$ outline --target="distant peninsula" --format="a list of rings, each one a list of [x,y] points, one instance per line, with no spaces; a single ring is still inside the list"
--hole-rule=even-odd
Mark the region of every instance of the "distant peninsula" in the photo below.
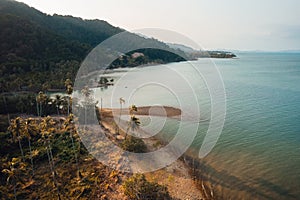
[[[215,50],[217,51],[211,50],[197,50],[192,48],[185,45],[180,44],[168,43],[168,46],[171,48],[183,51],[188,57],[189,59],[194,60],[200,58],[233,58],[237,57],[234,53],[227,51],[223,51]]]

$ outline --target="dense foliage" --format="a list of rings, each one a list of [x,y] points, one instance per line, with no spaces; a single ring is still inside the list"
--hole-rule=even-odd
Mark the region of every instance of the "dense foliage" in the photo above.
[[[108,188],[113,189],[117,187],[116,180],[120,179],[119,174],[91,158],[81,142],[74,125],[74,121],[71,114],[68,118],[53,118],[49,117],[39,118],[22,118],[18,117],[13,120],[7,132],[4,133],[0,132],[0,138],[2,143],[0,146],[0,199],[108,199],[104,197],[109,193]]]
[[[49,88],[56,89],[62,88],[63,82],[66,78],[74,79],[81,62],[92,49],[94,47],[107,38],[124,30],[113,26],[102,20],[85,20],[71,16],[47,15],[22,3],[10,0],[0,0],[0,76],[0,92],[27,90],[36,92],[42,89],[42,85],[46,82]],[[158,62],[163,63],[183,60],[174,54],[153,49],[151,50],[145,49],[141,52],[145,54],[146,59],[138,58],[131,66],[152,62]],[[149,39],[130,33],[124,44],[132,43],[149,44],[158,48],[172,51],[167,45],[154,39]],[[116,67],[124,67],[124,65],[113,66]]]
[[[109,67],[111,69],[123,67],[134,67],[142,65],[151,64],[161,64],[171,62],[178,62],[183,61],[186,59],[176,54],[163,49],[144,48],[146,49],[139,49],[128,53],[115,60]],[[132,55],[136,55],[134,54],[139,54],[139,56],[135,57]]]

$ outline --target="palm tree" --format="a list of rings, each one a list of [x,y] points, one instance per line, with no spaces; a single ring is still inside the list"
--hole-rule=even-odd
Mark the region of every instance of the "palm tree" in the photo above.
[[[28,141],[28,143],[30,154],[30,158],[32,169],[32,174],[34,177],[34,170],[33,157],[31,145],[31,136],[35,134],[33,133],[36,133],[37,129],[36,124],[35,125],[33,119],[29,118],[25,120],[22,124],[22,132],[25,137],[27,137]]]
[[[10,126],[8,128],[8,132],[9,130],[12,134],[13,140],[15,141],[17,140],[19,144],[19,146],[21,153],[23,161],[25,161],[25,159],[22,146],[21,141],[22,138],[21,133],[21,120],[23,120],[19,117],[16,118],[12,120],[11,121]]]
[[[65,85],[66,88],[68,85],[73,85],[72,81],[70,79],[66,79],[64,83]]]
[[[137,118],[134,114],[134,112],[137,112],[138,110],[136,106],[135,105],[131,105],[129,109],[130,117],[130,119],[128,123],[128,127],[125,135],[125,140],[126,140],[129,129],[131,129],[133,131],[139,128],[140,124],[141,124],[139,118]]]
[[[120,108],[119,121],[118,125],[119,124],[117,127],[116,125],[118,135],[119,133],[119,129],[121,119],[122,109],[122,104],[125,104],[125,100],[121,97],[120,99],[119,97]]]
[[[55,171],[54,160],[51,145],[51,140],[55,131],[56,131],[55,126],[55,122],[50,116],[46,116],[48,117],[43,118],[40,124],[38,125],[40,125],[39,129],[41,130],[42,135],[42,139],[46,148],[48,159],[48,161],[52,175],[52,176],[55,188],[56,186],[58,198],[61,199],[59,190],[55,175],[56,173]]]
[[[16,184],[17,180],[16,182],[17,176],[16,178],[16,173],[15,173],[16,171],[14,167],[10,165],[10,168],[7,169],[3,169],[2,172],[8,175],[7,179],[7,183],[9,183],[11,181],[13,186],[14,196],[15,200],[17,199],[16,190]]]
[[[88,106],[91,105],[92,101],[93,101],[90,97],[90,96],[92,92],[89,88],[90,87],[86,86],[81,90],[82,95],[83,93],[84,98],[85,98],[83,102],[85,104],[83,105],[84,107],[85,126],[87,123],[87,111],[86,111]]]
[[[55,95],[54,103],[55,103],[57,111],[57,115],[61,114],[59,112],[59,108],[61,104],[62,98],[61,100],[61,95]]]
[[[78,176],[81,176],[79,168],[78,158],[77,153],[75,148],[74,139],[74,133],[76,132],[75,128],[74,119],[74,115],[72,114],[70,114],[67,118],[64,123],[64,130],[70,133],[70,136],[72,144],[73,151],[76,164],[78,173]],[[79,144],[80,146],[80,143]]]
[[[68,111],[67,113],[69,116],[70,112],[70,95],[72,94],[73,90],[73,84],[71,80],[70,79],[66,79],[64,83],[66,88],[66,91],[68,95],[68,100],[67,98],[68,104]]]
[[[92,91],[90,90],[88,86],[85,86],[81,91],[81,92],[84,96],[85,98],[89,98],[89,96],[90,96]]]
[[[2,172],[8,175],[7,179],[7,183],[11,182],[13,186],[14,194],[14,198],[17,199],[16,191],[16,187],[19,179],[18,175],[21,173],[19,172],[25,170],[25,164],[18,158],[12,158],[12,161],[8,162],[9,167],[7,169],[3,169]]]
[[[67,87],[68,101],[68,116],[70,114],[70,110],[71,100],[71,95],[70,97],[71,93],[72,95],[73,89],[72,85],[68,85]]]
[[[36,98],[37,106],[38,116],[40,116],[41,118],[42,114],[42,108],[43,102],[44,104],[47,100],[47,95],[45,94],[41,91],[40,91],[37,96]]]
[[[138,111],[138,109],[135,105],[131,105],[129,109],[130,116],[131,115],[133,115],[133,113]]]

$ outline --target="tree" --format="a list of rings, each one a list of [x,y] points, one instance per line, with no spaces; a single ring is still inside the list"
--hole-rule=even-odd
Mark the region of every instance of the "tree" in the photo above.
[[[55,97],[54,102],[56,106],[57,114],[57,115],[61,114],[59,112],[60,106],[62,102],[61,95],[55,95]]]
[[[32,174],[34,177],[34,170],[33,157],[31,143],[31,138],[37,131],[37,124],[35,124],[33,119],[29,118],[24,121],[23,120],[22,127],[22,132],[24,136],[28,139],[28,143],[30,154],[30,158],[32,169]]]
[[[130,119],[128,123],[128,127],[125,135],[125,140],[126,140],[129,129],[132,129],[130,130],[134,131],[139,128],[140,124],[139,118],[137,118],[134,114],[134,112],[137,112],[138,110],[136,106],[135,105],[131,105],[129,109],[130,117]]]
[[[71,99],[70,95],[72,94],[73,90],[73,84],[71,80],[70,79],[66,79],[65,84],[64,82],[66,89],[66,91],[68,95],[67,101],[68,103],[68,111],[67,113],[69,116],[70,112],[70,97]]]
[[[71,103],[70,105],[71,100],[71,96],[70,95],[72,94],[73,90],[73,86],[72,85],[68,85],[67,88],[68,99],[67,97],[68,101],[68,114],[67,112],[68,116],[70,113],[70,109],[71,105],[70,107]]]
[[[117,127],[116,125],[118,135],[119,133],[119,129],[121,119],[122,111],[122,104],[125,104],[125,100],[121,97],[120,99],[119,97],[120,108],[119,121],[118,125],[119,124]]]
[[[99,84],[101,85],[105,85],[110,81],[105,77],[100,77]]]
[[[42,114],[42,106],[47,100],[47,95],[45,94],[41,91],[40,91],[37,96],[36,99],[37,106],[37,110],[38,116],[40,116],[41,118]]]
[[[17,199],[16,188],[20,181],[21,182],[22,182],[19,176],[21,173],[21,171],[24,171],[26,166],[25,163],[21,162],[21,159],[17,158],[12,158],[12,161],[8,162],[9,167],[7,169],[3,169],[2,172],[6,174],[7,174],[7,183],[11,183],[13,185],[14,197],[16,199]]]
[[[64,83],[66,88],[68,85],[72,85],[73,84],[71,80],[70,79],[66,79]]]
[[[81,90],[81,92],[84,96],[85,98],[89,98],[92,92],[89,88],[90,87],[86,86]]]
[[[9,130],[12,134],[13,139],[14,141],[18,141],[23,161],[25,161],[25,159],[22,146],[21,141],[22,137],[21,132],[21,119],[22,118],[18,117],[12,120],[11,121],[10,126],[8,128],[8,132]]]
[[[39,128],[41,132],[42,136],[42,140],[45,146],[48,158],[48,160],[49,166],[51,171],[54,184],[55,187],[57,191],[58,198],[61,199],[59,190],[56,178],[56,175],[54,161],[51,145],[51,141],[54,133],[55,133],[56,129],[55,128],[55,122],[50,116],[46,116],[48,117],[43,118],[40,124]]]
[[[87,124],[87,109],[90,108],[95,109],[93,108],[95,105],[94,99],[92,96],[91,98],[92,90],[90,90],[88,86],[86,86],[81,90],[81,94],[84,96],[84,100],[82,102],[84,109],[84,121],[86,126]]]
[[[77,153],[74,142],[74,138],[76,130],[75,127],[74,119],[74,115],[72,114],[70,114],[67,118],[64,123],[64,130],[70,133],[70,136],[72,144],[73,151],[76,164],[78,173],[78,176],[81,176],[79,166]],[[80,147],[79,145],[79,150],[80,148]],[[80,143],[78,144],[80,145]]]

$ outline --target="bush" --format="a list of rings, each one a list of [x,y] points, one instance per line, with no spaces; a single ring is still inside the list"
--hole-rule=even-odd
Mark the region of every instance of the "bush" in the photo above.
[[[159,200],[170,200],[171,198],[167,189],[167,187],[152,182],[148,182],[143,174],[135,174],[124,182],[123,186],[124,188],[124,192],[130,199],[135,200],[154,199]]]
[[[136,138],[131,136],[129,137],[121,143],[121,146],[124,150],[137,153],[142,153],[146,152],[147,147],[146,146],[143,140],[139,138]]]

